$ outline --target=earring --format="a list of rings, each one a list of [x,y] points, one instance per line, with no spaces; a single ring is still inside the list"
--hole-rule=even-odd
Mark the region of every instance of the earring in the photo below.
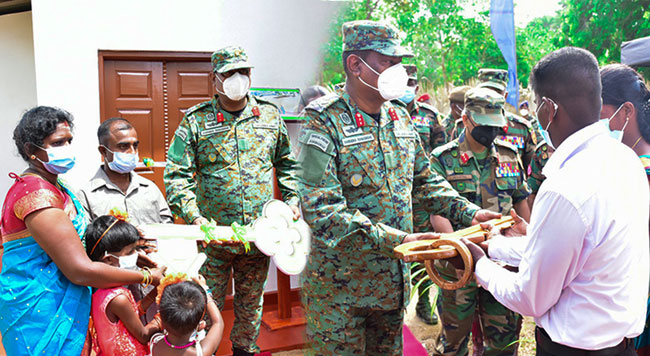
[[[36,158],[36,156],[35,155],[31,155],[30,158],[31,160],[35,160]]]

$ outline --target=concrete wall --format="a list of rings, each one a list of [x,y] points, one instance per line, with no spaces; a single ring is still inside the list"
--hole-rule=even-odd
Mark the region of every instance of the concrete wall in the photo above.
[[[0,200],[4,200],[7,191],[13,182],[7,175],[11,172],[20,173],[26,168],[26,164],[18,154],[13,141],[13,131],[23,112],[27,109],[36,105],[36,85],[34,63],[34,52],[32,26],[32,12],[24,12],[0,16],[0,148],[2,164],[0,168]]]
[[[321,62],[320,51],[326,40],[332,18],[343,3],[317,0],[194,0],[181,1],[167,0],[124,0],[104,1],[60,0],[32,0],[34,47],[38,104],[58,106],[67,110],[75,116],[75,144],[78,148],[77,165],[64,177],[74,185],[80,184],[91,177],[100,161],[96,148],[96,131],[100,118],[99,93],[98,50],[213,51],[226,45],[237,44],[245,47],[255,67],[252,80],[252,86],[273,87],[305,87],[311,85]],[[271,268],[267,289],[275,289],[275,269]]]

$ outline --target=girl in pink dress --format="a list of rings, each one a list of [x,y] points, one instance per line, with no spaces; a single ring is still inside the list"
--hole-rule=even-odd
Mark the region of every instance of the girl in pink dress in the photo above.
[[[92,294],[91,316],[92,320],[91,332],[93,336],[93,348],[98,356],[145,356],[148,351],[146,346],[152,335],[160,330],[160,321],[156,318],[146,325],[141,324],[140,316],[155,299],[156,288],[138,304],[135,303],[132,293],[124,287],[113,287],[115,288],[98,289]],[[121,217],[107,215],[96,218],[88,228],[86,234],[86,249],[91,260],[101,262],[125,269],[136,269],[136,263],[138,256],[136,246],[140,237],[137,229]]]

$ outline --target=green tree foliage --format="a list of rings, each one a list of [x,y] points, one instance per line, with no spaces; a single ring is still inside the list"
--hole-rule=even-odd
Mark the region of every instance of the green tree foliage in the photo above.
[[[492,36],[489,23],[489,0],[357,0],[344,7],[331,28],[331,41],[324,46],[324,62],[321,83],[333,85],[345,81],[341,61],[342,48],[341,25],[347,21],[362,19],[382,20],[393,24],[403,32],[403,43],[413,50],[415,58],[405,60],[418,65],[420,81],[428,88],[439,88],[466,83],[483,67],[508,69],[506,64]],[[516,28],[518,76],[521,85],[526,88],[531,69],[540,58],[558,48],[568,45],[583,47],[593,52],[602,64],[619,61],[621,42],[650,35],[650,0],[563,0],[561,9],[556,16],[536,18],[525,26]],[[472,7],[484,10],[469,16],[465,8]]]

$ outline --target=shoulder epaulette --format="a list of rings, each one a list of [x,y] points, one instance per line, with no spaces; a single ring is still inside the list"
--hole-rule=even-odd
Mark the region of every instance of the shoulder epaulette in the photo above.
[[[270,105],[274,107],[276,109],[278,109],[277,105],[274,103],[272,103],[272,102],[254,95],[252,95],[256,101],[257,103],[266,105]]]
[[[335,93],[330,93],[313,101],[304,108],[307,110],[312,110],[316,111],[320,113],[327,108],[342,98]]]
[[[433,155],[438,158],[439,157],[444,153],[448,151],[450,151],[458,147],[458,140],[453,140],[443,145],[437,147],[432,151],[432,155]]]
[[[531,125],[529,121],[518,115],[514,114],[510,112],[506,112],[506,117],[508,120],[516,122],[524,125],[528,128],[531,128]]]
[[[518,148],[510,142],[496,138],[494,141],[495,145],[507,148],[515,152],[516,153],[518,152]]]
[[[436,116],[439,115],[439,112],[436,107],[430,104],[422,102],[421,102],[416,105],[420,106],[420,107],[433,112]]]
[[[210,100],[209,100],[197,104],[189,108],[185,113],[187,115],[189,115],[196,111],[197,111],[202,108],[210,105],[212,101]]]

